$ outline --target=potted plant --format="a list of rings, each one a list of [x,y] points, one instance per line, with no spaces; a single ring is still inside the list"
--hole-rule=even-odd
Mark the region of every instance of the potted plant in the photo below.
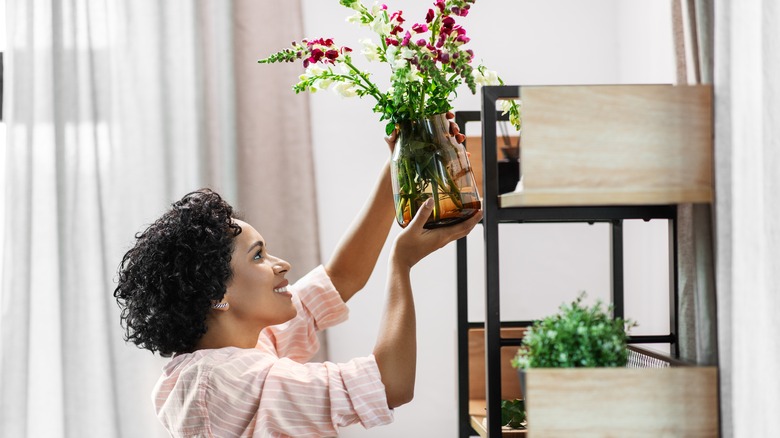
[[[478,85],[499,85],[504,83],[494,71],[489,70],[482,64],[474,65],[475,53],[466,47],[469,41],[465,28],[456,22],[468,14],[476,0],[435,0],[423,18],[417,21],[407,20],[402,10],[391,11],[387,5],[376,3],[369,8],[359,0],[339,0],[340,4],[353,12],[346,21],[364,27],[376,37],[360,40],[365,61],[385,63],[389,71],[390,87],[382,89],[367,71],[359,67],[350,47],[337,45],[332,38],[305,39],[258,61],[264,63],[301,61],[305,70],[293,88],[296,93],[331,89],[345,97],[369,97],[376,102],[373,109],[386,124],[386,134],[398,129],[398,146],[394,151],[391,167],[397,222],[405,227],[428,197],[434,199],[434,209],[426,224],[427,228],[457,223],[473,215],[481,205],[470,163],[461,142],[450,134],[446,115],[451,109],[458,88],[464,83],[473,94]],[[520,125],[519,106],[514,100],[503,101],[503,108],[518,130]]]
[[[520,370],[532,368],[614,367],[624,367],[628,361],[627,335],[626,330],[637,324],[620,318],[612,318],[612,305],[605,310],[600,300],[592,306],[587,306],[582,303],[587,295],[583,292],[571,303],[561,305],[558,313],[537,321],[524,333],[523,344],[512,361],[512,366]]]
[[[718,425],[717,390],[717,370],[713,367],[626,368],[629,355],[627,330],[635,326],[634,322],[611,316],[612,306],[604,307],[600,300],[590,307],[584,304],[585,294],[581,293],[573,302],[561,305],[559,312],[534,323],[525,333],[521,347],[512,361],[512,366],[519,370],[530,436],[574,437],[579,436],[691,436],[702,437],[717,436]]]

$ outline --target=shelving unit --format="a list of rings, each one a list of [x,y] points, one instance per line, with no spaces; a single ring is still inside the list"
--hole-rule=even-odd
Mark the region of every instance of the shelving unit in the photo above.
[[[585,108],[571,95],[591,92],[585,87],[563,87],[529,92],[536,104],[532,105],[523,97],[524,132],[521,162],[526,188],[523,192],[498,195],[496,123],[503,118],[496,111],[497,99],[521,99],[521,88],[516,86],[483,86],[482,111],[456,112],[456,122],[465,131],[466,122],[482,121],[483,200],[485,252],[485,324],[468,321],[467,239],[457,241],[458,298],[457,303],[459,385],[459,437],[466,438],[477,432],[480,436],[502,437],[500,419],[502,347],[520,346],[521,338],[501,336],[501,328],[530,326],[532,321],[501,321],[499,295],[499,223],[561,222],[609,223],[611,246],[611,297],[615,317],[624,317],[623,262],[623,221],[629,219],[665,219],[669,222],[670,332],[653,336],[634,336],[630,343],[669,343],[673,357],[679,356],[676,340],[678,303],[676,226],[677,204],[685,202],[711,202],[711,175],[706,172],[711,166],[707,159],[707,129],[707,102],[701,103],[702,90],[684,90],[682,102],[675,93],[674,99],[656,99],[655,93],[666,93],[665,89],[648,87],[638,90],[639,101],[635,98],[629,105],[639,105],[650,114],[619,115],[612,125],[609,137],[600,137],[608,149],[610,141],[629,142],[634,150],[644,150],[647,159],[661,160],[664,168],[654,170],[663,173],[657,177],[641,173],[644,169],[633,169],[631,159],[617,164],[640,176],[637,182],[618,186],[620,191],[609,188],[615,181],[608,178],[569,180],[559,177],[550,166],[555,164],[565,174],[577,171],[578,161],[565,156],[571,152],[570,138],[559,137],[551,147],[538,148],[539,144],[558,134],[556,123],[572,124],[593,134],[593,108]],[[679,126],[652,139],[642,138],[638,145],[631,132],[648,117],[667,117],[670,110],[684,119],[680,123],[696,123],[700,129],[691,130],[694,153],[682,157],[678,154],[668,158],[655,152],[655,145],[681,141]],[[469,329],[484,327],[486,428],[474,413],[474,401],[469,400]],[[588,99],[614,98],[623,90],[598,87]],[[565,100],[569,113],[558,116],[554,107]],[[612,110],[625,113],[625,109],[612,100]],[[591,151],[599,158],[600,148],[596,144]],[[687,111],[692,104],[702,111]],[[614,169],[617,163],[606,163]],[[610,105],[599,101],[596,105]],[[607,186],[599,186],[605,179]]]

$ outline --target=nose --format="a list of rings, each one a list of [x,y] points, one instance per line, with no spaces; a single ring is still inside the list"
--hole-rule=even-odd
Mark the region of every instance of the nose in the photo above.
[[[291,269],[291,265],[285,260],[278,258],[277,257],[277,262],[275,263],[273,268],[276,275],[281,275],[287,273]]]

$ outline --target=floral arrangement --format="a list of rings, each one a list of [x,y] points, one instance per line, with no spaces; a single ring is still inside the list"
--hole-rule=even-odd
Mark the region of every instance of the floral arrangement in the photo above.
[[[369,9],[359,0],[340,0],[340,4],[354,11],[346,20],[368,28],[376,34],[379,40],[361,39],[361,53],[369,61],[382,62],[389,65],[391,86],[386,90],[380,90],[369,74],[355,65],[352,48],[337,45],[331,38],[304,39],[258,62],[269,63],[302,61],[305,71],[293,88],[296,93],[307,91],[314,92],[331,88],[343,96],[372,97],[376,102],[373,111],[381,115],[379,120],[387,120],[386,129],[388,135],[395,129],[395,125],[403,121],[417,120],[450,111],[458,87],[464,82],[473,94],[477,85],[500,85],[504,83],[494,71],[489,70],[483,65],[473,66],[474,52],[465,48],[470,39],[462,26],[456,20],[468,15],[475,0],[436,0],[426,14],[423,20],[409,24],[401,10],[391,12],[385,4],[375,4]],[[516,128],[520,128],[519,106],[514,100],[502,101],[502,108]]]
[[[621,367],[626,365],[628,357],[626,330],[637,324],[618,318],[613,319],[609,314],[612,310],[611,304],[605,312],[599,300],[592,308],[581,304],[586,295],[583,291],[576,300],[569,304],[561,304],[559,313],[535,322],[533,326],[526,331],[523,341],[523,347],[519,349],[512,361],[512,366],[516,368],[595,367]]]

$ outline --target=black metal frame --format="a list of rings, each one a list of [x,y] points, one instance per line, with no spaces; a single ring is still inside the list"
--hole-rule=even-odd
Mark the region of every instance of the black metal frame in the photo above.
[[[501,359],[500,348],[507,346],[520,346],[521,339],[502,338],[499,331],[503,327],[532,325],[531,321],[502,322],[500,318],[499,261],[499,223],[545,222],[550,223],[567,222],[610,222],[612,286],[611,296],[615,317],[624,317],[623,262],[623,219],[665,219],[669,221],[670,304],[670,331],[669,335],[635,336],[630,338],[630,343],[671,343],[673,357],[680,357],[675,335],[678,331],[676,314],[678,298],[677,283],[676,205],[601,206],[571,207],[525,207],[499,208],[496,138],[496,123],[507,118],[496,113],[496,100],[501,99],[520,99],[520,86],[488,86],[482,88],[482,111],[456,112],[455,119],[465,134],[466,122],[482,120],[483,196],[482,200],[485,249],[485,335],[487,436],[501,437]],[[457,300],[459,404],[459,437],[465,438],[476,434],[470,424],[469,405],[468,329],[483,325],[468,321],[467,243],[465,237],[457,242]]]

